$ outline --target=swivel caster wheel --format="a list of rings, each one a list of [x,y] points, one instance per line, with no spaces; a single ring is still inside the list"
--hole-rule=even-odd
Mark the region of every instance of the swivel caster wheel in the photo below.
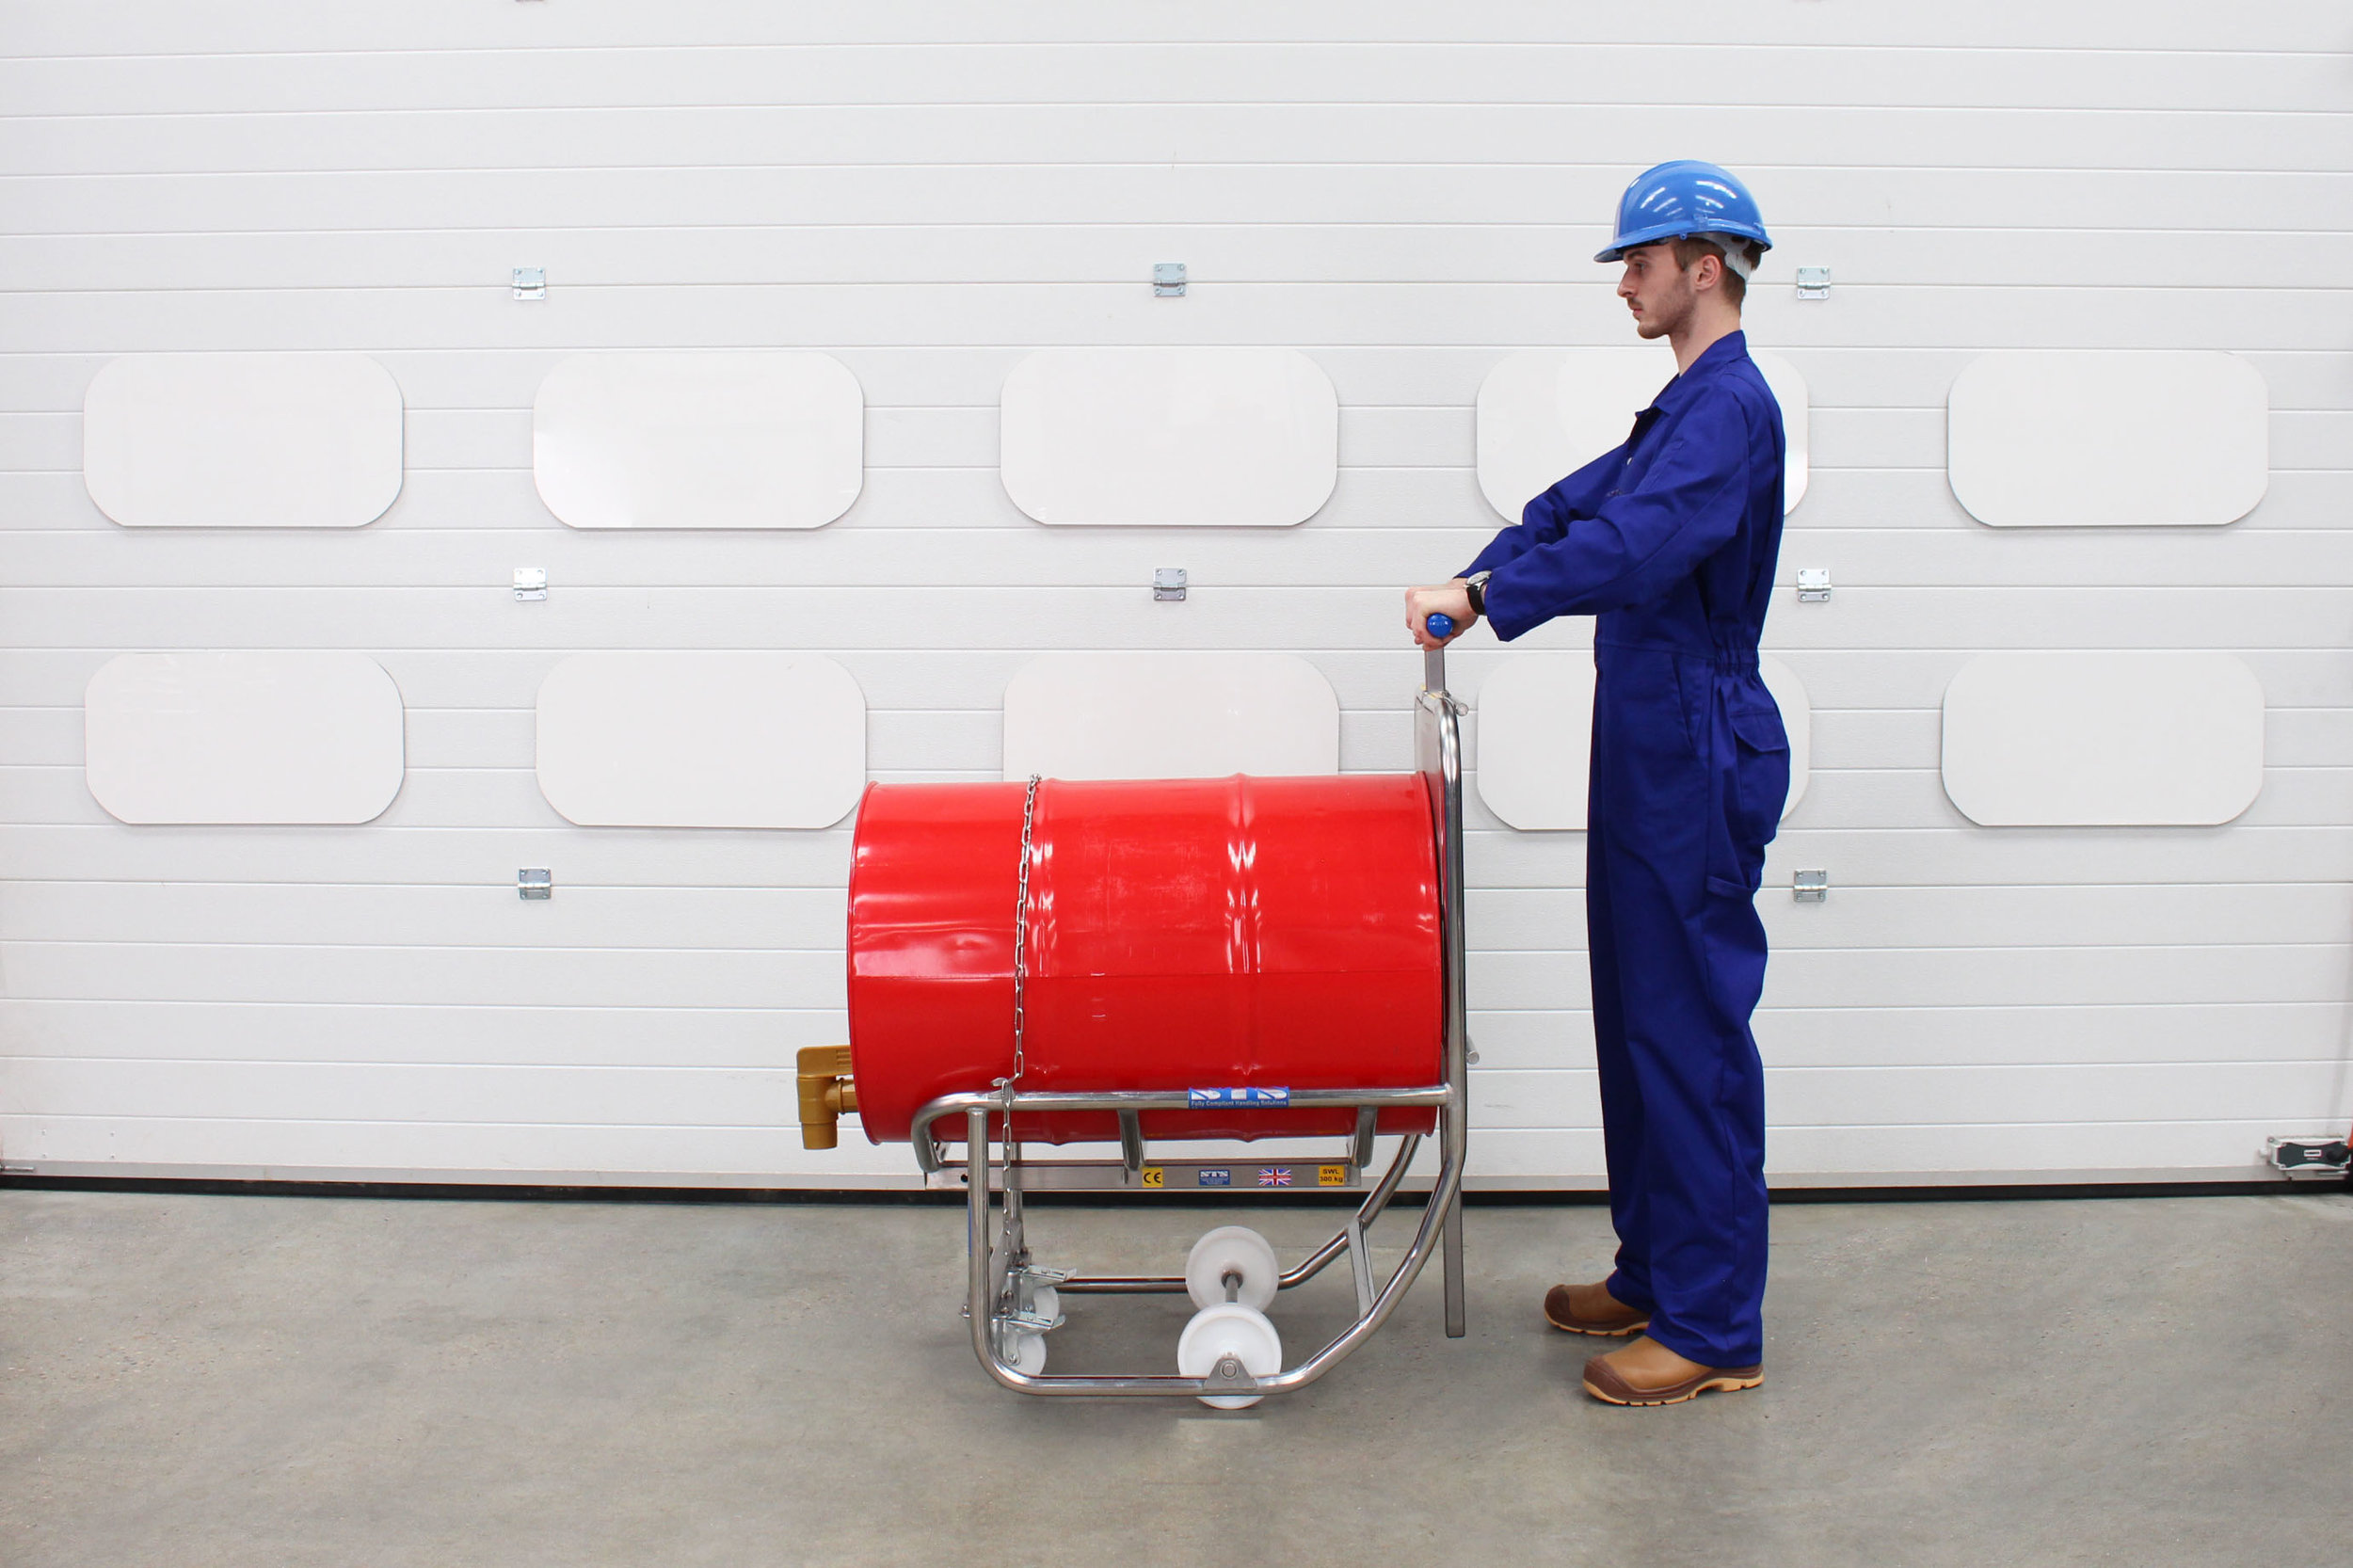
[[[1240,1303],[1219,1302],[1196,1313],[1182,1333],[1177,1349],[1178,1372],[1185,1377],[1207,1377],[1225,1357],[1233,1357],[1252,1377],[1269,1377],[1282,1370],[1282,1353],[1278,1332],[1262,1311]],[[1263,1396],[1257,1394],[1199,1395],[1202,1403],[1218,1409],[1238,1410],[1257,1404]]]
[[[1047,1362],[1048,1352],[1044,1335],[1012,1329],[1004,1334],[1002,1342],[1003,1359],[1017,1371],[1033,1377],[1043,1374]]]
[[[1236,1301],[1262,1314],[1273,1300],[1279,1288],[1280,1269],[1274,1251],[1262,1236],[1247,1227],[1231,1225],[1210,1229],[1193,1245],[1185,1266],[1187,1290],[1195,1306],[1206,1309]],[[1227,1278],[1234,1275],[1239,1289],[1229,1296]]]
[[[1058,1290],[1050,1285],[1037,1285],[1030,1292],[1030,1312],[1048,1320],[1058,1327],[1065,1319],[1059,1304]]]

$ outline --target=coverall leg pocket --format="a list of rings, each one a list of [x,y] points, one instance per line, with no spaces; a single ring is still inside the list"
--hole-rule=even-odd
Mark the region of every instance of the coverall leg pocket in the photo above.
[[[1789,744],[1780,715],[1774,711],[1735,708],[1730,714],[1736,744],[1733,778],[1726,804],[1732,838],[1744,862],[1753,854],[1760,872],[1763,849],[1775,836],[1790,786]]]

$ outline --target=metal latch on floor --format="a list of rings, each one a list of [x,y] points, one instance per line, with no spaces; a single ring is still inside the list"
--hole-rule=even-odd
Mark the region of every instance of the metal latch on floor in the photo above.
[[[2353,1146],[2346,1138],[2321,1135],[2307,1137],[2270,1137],[2265,1142],[2265,1153],[2272,1166],[2292,1177],[2342,1177],[2353,1173]]]

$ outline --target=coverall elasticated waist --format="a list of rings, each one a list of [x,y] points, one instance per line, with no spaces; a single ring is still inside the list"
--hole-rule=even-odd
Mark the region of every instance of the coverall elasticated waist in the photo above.
[[[1609,1293],[1652,1314],[1648,1334],[1670,1349],[1710,1367],[1759,1364],[1768,1229],[1761,1061],[1750,1028],[1768,956],[1753,897],[1789,786],[1788,741],[1756,662],[1782,530],[1785,440],[1777,404],[1737,331],[1711,345],[1637,418],[1629,440],[1544,492],[1465,571],[1492,570],[1483,597],[1488,620],[1506,641],[1561,615],[1596,614],[1587,895],[1593,1022],[1613,1218],[1620,1244]]]

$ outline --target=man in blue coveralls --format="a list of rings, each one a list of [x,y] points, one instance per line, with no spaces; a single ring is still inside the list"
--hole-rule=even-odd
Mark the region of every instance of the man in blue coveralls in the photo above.
[[[1788,741],[1759,672],[1758,645],[1773,583],[1783,513],[1785,439],[1776,401],[1747,351],[1739,316],[1746,280],[1770,241],[1741,182],[1716,166],[1685,160],[1649,169],[1625,190],[1612,240],[1595,260],[1625,263],[1619,286],[1643,339],[1668,338],[1680,372],[1636,418],[1628,440],[1543,492],[1452,582],[1407,592],[1408,625],[1423,647],[1436,647],[1425,618],[1443,612],[1462,630],[1482,614],[1506,641],[1559,616],[1595,615],[1596,685],[1591,761],[1587,897],[1593,1020],[1613,1224],[1620,1242],[1614,1272],[1602,1283],[1554,1287],[1543,1304],[1549,1322],[1567,1333],[1639,1339],[1585,1364],[1584,1389],[1609,1403],[1654,1406],[1760,1384],[1768,1229],[1761,1061],[1749,1025],[1766,971],[1766,936],[1753,902],[1789,784]]]

